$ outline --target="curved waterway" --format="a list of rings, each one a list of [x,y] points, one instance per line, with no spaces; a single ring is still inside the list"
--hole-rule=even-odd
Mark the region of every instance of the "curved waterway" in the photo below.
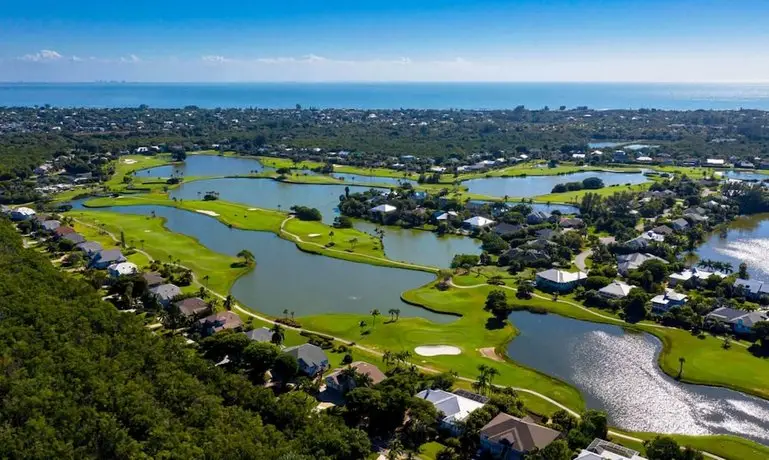
[[[579,182],[591,177],[597,177],[604,181],[605,187],[624,184],[639,184],[648,181],[647,177],[640,173],[620,173],[601,171],[587,171],[568,174],[547,176],[505,177],[495,177],[472,179],[461,183],[469,188],[469,192],[490,196],[531,197],[549,194],[556,185],[571,182]]]
[[[769,214],[759,214],[755,215],[739,217],[729,225],[725,239],[719,231],[711,234],[703,244],[697,249],[697,256],[701,259],[707,259],[731,263],[735,272],[743,261],[748,265],[748,271],[752,279],[769,282],[769,234]]]
[[[161,166],[140,170],[136,172],[136,177],[161,177],[182,176],[186,177],[199,176],[214,176],[241,175],[253,172],[273,171],[273,168],[263,166],[256,158],[209,155],[189,155],[184,162]]]
[[[769,445],[769,401],[722,388],[681,383],[664,374],[656,362],[662,346],[659,340],[647,333],[631,333],[618,326],[581,321],[552,314],[538,315],[525,312],[513,312],[509,318],[521,333],[508,345],[507,352],[511,359],[563,380],[578,388],[585,398],[588,408],[607,410],[610,423],[618,427],[634,431],[698,435],[713,434],[730,434],[744,437]]]
[[[366,315],[375,308],[384,314],[391,309],[400,309],[402,317],[419,317],[440,323],[452,322],[457,316],[441,314],[407,304],[400,300],[400,293],[423,285],[433,280],[435,275],[424,272],[362,264],[302,252],[294,244],[271,233],[231,229],[214,218],[194,212],[163,206],[119,206],[99,209],[112,212],[150,216],[152,212],[166,219],[166,226],[169,230],[194,237],[213,251],[234,256],[242,249],[247,249],[254,254],[257,262],[256,268],[237,280],[230,291],[241,302],[261,312],[280,317],[286,309],[300,316],[318,315],[332,313],[350,313]]]

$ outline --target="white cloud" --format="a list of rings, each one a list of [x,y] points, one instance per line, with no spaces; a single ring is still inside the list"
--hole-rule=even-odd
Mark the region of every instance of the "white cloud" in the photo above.
[[[140,58],[134,54],[130,54],[130,55],[122,57],[119,58],[120,62],[125,63],[136,63],[140,62]]]
[[[27,54],[21,57],[20,59],[25,61],[36,62],[56,61],[62,58],[62,55],[56,51],[52,50],[42,50],[38,52],[33,54]]]
[[[208,63],[220,63],[231,62],[232,60],[220,55],[206,55],[201,57],[201,61]]]

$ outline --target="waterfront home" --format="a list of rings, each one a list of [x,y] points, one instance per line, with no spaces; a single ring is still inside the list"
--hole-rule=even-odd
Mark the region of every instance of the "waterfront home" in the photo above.
[[[582,450],[578,456],[573,460],[647,460],[646,458],[639,455],[639,452],[611,442],[596,438],[591,443],[587,448]]]
[[[308,343],[287,348],[283,351],[297,359],[299,366],[299,370],[308,376],[313,377],[329,368],[329,360],[325,353],[320,347]]]
[[[668,285],[673,286],[684,283],[687,281],[692,280],[697,283],[707,280],[710,276],[714,275],[724,279],[727,275],[721,272],[703,270],[693,266],[692,268],[686,269],[681,272],[670,275]]]
[[[564,228],[580,228],[584,225],[584,221],[580,218],[575,217],[567,218],[569,217],[564,217],[559,220],[559,225]]]
[[[763,292],[763,282],[756,280],[748,280],[739,278],[733,283],[733,287],[742,291],[746,298],[754,300],[758,298]]]
[[[138,273],[138,267],[134,264],[130,262],[120,262],[122,263],[113,264],[108,267],[108,274],[113,278],[118,278],[123,276],[132,275]]]
[[[652,310],[661,313],[663,313],[676,306],[681,306],[685,304],[688,298],[689,297],[684,294],[679,293],[671,289],[666,289],[664,294],[657,295],[651,299]]]
[[[511,224],[503,222],[497,225],[493,228],[493,232],[500,236],[503,236],[515,233],[521,230],[524,227],[520,225]]]
[[[612,160],[613,162],[622,163],[627,162],[628,160],[628,156],[626,152],[622,150],[618,150],[614,152],[613,151]]]
[[[84,253],[85,256],[90,258],[99,252],[103,250],[103,248],[101,244],[97,242],[90,241],[86,241],[75,245],[75,248]]]
[[[354,380],[346,377],[343,372],[343,369],[337,369],[325,378],[325,382],[328,387],[340,392],[344,393],[355,388],[356,384]],[[358,361],[350,364],[349,367],[353,368],[359,374],[367,375],[371,380],[371,384],[375,385],[386,379],[386,375],[374,365],[366,362]]]
[[[524,458],[529,453],[544,448],[554,441],[563,437],[562,433],[553,429],[536,424],[530,417],[519,418],[501,412],[483,427],[480,432],[480,439],[481,449],[490,454],[494,458],[504,460],[518,460]]]
[[[625,246],[626,246],[634,250],[646,249],[650,243],[655,242],[664,242],[665,237],[652,231],[646,231],[637,237],[632,239],[625,242]]]
[[[154,287],[159,285],[165,283],[165,279],[157,272],[147,272],[142,274],[142,278],[144,279],[147,284],[148,288]]]
[[[192,297],[181,300],[174,303],[175,306],[178,307],[181,314],[188,318],[193,318],[202,316],[210,311],[209,305],[202,299],[197,297]]]
[[[474,216],[474,217],[467,219],[463,221],[463,227],[467,229],[480,229],[485,228],[496,223],[492,220],[481,216]]]
[[[541,223],[545,222],[550,218],[549,214],[543,211],[534,211],[526,216],[526,222],[531,225],[541,224]]]
[[[635,286],[631,286],[621,281],[616,280],[608,285],[598,290],[598,293],[602,296],[611,299],[621,299],[626,297],[631,290],[635,288]]]
[[[474,411],[484,406],[485,402],[485,398],[478,398],[472,399],[453,393],[438,389],[427,389],[416,394],[416,397],[426,400],[433,404],[438,412],[441,419],[440,425],[454,434],[459,434],[462,428],[461,423]]]
[[[458,217],[458,213],[454,211],[446,211],[448,212],[436,211],[438,212],[434,213],[434,217],[436,221],[445,221]]]
[[[126,258],[122,254],[120,250],[116,249],[111,249],[107,250],[102,250],[95,254],[90,264],[91,268],[102,269],[106,269],[110,265],[118,263],[125,262]]]
[[[679,218],[671,222],[671,227],[676,231],[682,231],[686,230],[689,226],[689,224],[687,220],[683,218]]]
[[[536,273],[536,285],[539,289],[547,291],[568,292],[572,290],[579,284],[583,283],[587,276],[586,274],[580,271],[575,272],[571,272],[555,269],[551,269]]]
[[[767,312],[763,312],[755,311],[751,312],[727,307],[720,307],[707,314],[706,318],[712,319],[729,327],[737,334],[750,334],[755,323],[762,321],[768,321],[769,317]]]
[[[10,211],[10,218],[15,221],[22,221],[30,219],[36,215],[35,211],[30,208],[26,207],[19,207]]]
[[[551,241],[555,236],[559,234],[559,232],[552,229],[546,228],[538,230],[535,234],[537,240]]]
[[[226,311],[224,312],[220,312],[201,319],[197,323],[203,335],[206,336],[211,335],[222,330],[239,330],[243,325],[241,318],[237,314],[230,311]]]
[[[618,272],[624,276],[627,276],[631,270],[638,269],[642,264],[648,260],[658,260],[667,264],[667,261],[651,254],[645,253],[637,253],[626,254],[617,256]]]
[[[166,306],[170,303],[173,299],[182,294],[181,289],[177,286],[173,284],[167,283],[168,284],[163,284],[150,288],[149,291],[161,305]]]
[[[369,211],[372,213],[384,214],[388,214],[397,210],[397,207],[387,204],[382,204],[370,209],[372,210]]]
[[[252,341],[264,343],[271,343],[272,341],[273,334],[272,330],[266,327],[261,327],[259,328],[244,332],[246,333],[244,334]]]
[[[78,233],[74,232],[66,234],[62,237],[61,238],[62,241],[66,241],[70,243],[74,246],[85,242],[86,241],[84,237]]]

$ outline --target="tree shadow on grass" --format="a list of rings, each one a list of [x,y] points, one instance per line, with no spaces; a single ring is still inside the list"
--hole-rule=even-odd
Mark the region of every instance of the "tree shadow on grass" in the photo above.
[[[769,358],[769,347],[763,347],[758,343],[753,343],[747,350],[756,357],[761,358]]]
[[[495,317],[489,317],[486,322],[485,326],[487,330],[496,330],[503,329],[505,326],[505,321]]]

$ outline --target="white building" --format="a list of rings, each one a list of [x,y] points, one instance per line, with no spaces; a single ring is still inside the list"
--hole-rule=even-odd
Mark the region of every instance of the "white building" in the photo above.
[[[614,443],[596,438],[587,448],[582,450],[575,460],[648,460],[640,456],[639,452]]]
[[[18,221],[27,220],[36,215],[35,211],[30,208],[26,207],[19,207],[14,209],[10,212],[10,216],[12,220]]]
[[[608,285],[598,290],[599,294],[605,297],[614,299],[618,299],[626,297],[632,289],[636,288],[621,281],[616,280]]]
[[[122,276],[132,275],[138,273],[138,267],[134,264],[130,262],[120,262],[122,263],[113,264],[108,267],[108,272],[110,276],[114,278],[118,278]]]
[[[428,389],[418,393],[416,397],[429,401],[436,407],[437,411],[443,415],[441,425],[455,433],[459,430],[458,424],[463,421],[474,411],[484,406],[484,403],[472,400],[456,394],[447,392],[443,390],[432,390]]]
[[[463,222],[463,226],[468,227],[474,229],[479,229],[487,227],[496,223],[492,220],[481,216],[476,216],[471,218],[464,220]]]
[[[397,207],[387,204],[382,204],[371,209],[370,211],[373,213],[387,214],[393,212],[397,210]]]

